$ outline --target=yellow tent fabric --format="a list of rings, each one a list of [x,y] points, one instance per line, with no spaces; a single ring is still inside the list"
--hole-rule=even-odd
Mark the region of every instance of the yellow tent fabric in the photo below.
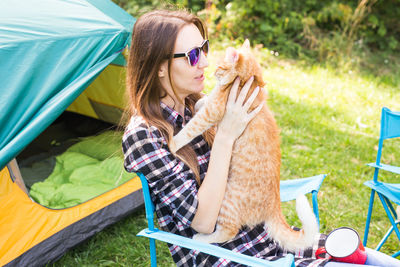
[[[0,240],[0,266],[3,266],[26,251],[68,226],[80,220],[131,193],[141,189],[140,181],[138,177],[130,180],[122,186],[116,188],[84,203],[67,209],[55,210],[44,207],[34,202],[12,181],[10,173],[6,166],[0,173],[0,194],[0,230],[2,237]]]
[[[123,110],[126,105],[124,96],[125,90],[125,68],[122,66],[110,64],[96,79],[67,109],[67,110],[111,123],[118,124],[122,114]]]

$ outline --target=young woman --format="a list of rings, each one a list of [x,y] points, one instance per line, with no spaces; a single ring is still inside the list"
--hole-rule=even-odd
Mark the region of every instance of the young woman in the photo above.
[[[209,233],[213,232],[224,195],[233,143],[241,134],[250,120],[257,114],[261,106],[249,113],[248,109],[251,103],[243,101],[253,80],[246,82],[240,95],[235,99],[239,82],[234,82],[226,108],[226,114],[219,125],[193,140],[190,145],[180,150],[177,158],[169,152],[168,141],[193,117],[195,102],[202,97],[201,93],[204,88],[204,70],[208,66],[207,57],[208,49],[207,30],[199,18],[185,11],[160,11],[150,12],[140,17],[136,22],[133,30],[132,41],[127,70],[127,88],[130,119],[123,138],[123,149],[125,157],[125,167],[128,172],[142,172],[148,180],[153,202],[155,206],[159,225],[163,230],[191,238],[195,233]],[[267,231],[262,224],[251,229],[243,228],[234,239],[220,245],[226,248],[253,256],[273,260],[285,254],[276,242],[268,237]],[[177,266],[236,266],[235,263],[170,244],[169,249]],[[316,236],[315,246],[305,251],[296,251],[296,266],[324,266],[328,260],[318,260],[313,257],[316,249],[324,244],[324,235]]]

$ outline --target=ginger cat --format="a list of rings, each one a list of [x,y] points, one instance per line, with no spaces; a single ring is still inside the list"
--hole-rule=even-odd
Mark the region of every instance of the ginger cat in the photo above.
[[[211,234],[197,234],[192,238],[209,243],[219,243],[227,241],[235,237],[242,226],[246,225],[251,227],[264,222],[271,237],[283,247],[291,251],[311,246],[318,229],[317,221],[305,196],[298,197],[296,201],[296,207],[298,215],[305,229],[298,231],[292,230],[286,221],[281,211],[280,190],[280,170],[281,158],[279,134],[279,130],[275,120],[269,108],[264,104],[261,110],[249,124],[243,133],[236,141],[233,148],[226,191],[217,221],[216,230]],[[222,120],[228,96],[235,78],[239,76],[241,83],[238,89],[239,93],[244,84],[253,75],[254,80],[247,96],[251,95],[256,86],[262,88],[265,84],[262,78],[262,69],[251,52],[249,41],[247,39],[240,49],[228,48],[223,62],[217,68],[215,75],[219,83],[207,98],[203,98],[198,104],[204,104],[190,121],[171,141],[169,146],[172,153],[174,153],[194,138]],[[262,101],[266,101],[266,95],[261,89],[250,109],[256,108]]]

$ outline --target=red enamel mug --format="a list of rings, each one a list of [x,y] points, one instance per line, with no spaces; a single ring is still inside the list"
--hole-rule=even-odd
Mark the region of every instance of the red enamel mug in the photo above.
[[[347,227],[342,227],[332,231],[326,238],[325,247],[318,248],[315,254],[316,258],[321,259],[320,254],[325,253],[329,255],[329,259],[340,262],[358,264],[365,264],[367,259],[367,255],[364,247],[361,242],[358,233],[354,229]]]

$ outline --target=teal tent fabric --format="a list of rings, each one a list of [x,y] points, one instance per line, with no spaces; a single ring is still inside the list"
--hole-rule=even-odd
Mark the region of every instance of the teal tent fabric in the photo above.
[[[121,62],[119,55],[129,42],[131,32],[135,19],[109,0],[1,0],[0,5],[0,146],[0,170],[58,117],[107,65],[114,61]]]

